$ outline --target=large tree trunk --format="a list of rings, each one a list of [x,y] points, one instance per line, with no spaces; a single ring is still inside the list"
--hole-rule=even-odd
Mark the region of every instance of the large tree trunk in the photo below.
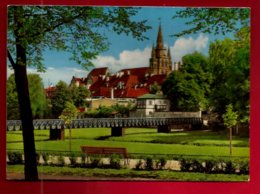
[[[24,169],[25,175],[25,180],[33,181],[34,180],[38,180],[37,163],[36,158],[36,154],[34,138],[34,130],[32,117],[32,113],[29,94],[28,82],[26,68],[26,50],[25,46],[20,42],[22,42],[22,38],[19,33],[19,29],[23,27],[23,22],[19,18],[18,14],[14,14],[14,21],[17,28],[15,35],[16,35],[16,62],[17,63],[13,64],[15,77],[15,81],[18,95],[18,99],[20,111],[20,115],[22,123],[23,140],[24,146],[24,151],[25,165]],[[22,9],[21,7],[17,7],[15,11],[22,11],[18,8]]]

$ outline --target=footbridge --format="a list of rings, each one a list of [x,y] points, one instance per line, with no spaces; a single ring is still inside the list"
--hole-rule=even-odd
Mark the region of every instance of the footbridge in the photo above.
[[[139,117],[137,118],[129,117],[127,118],[93,118],[77,119],[73,120],[69,125],[66,125],[64,121],[60,119],[45,119],[33,120],[34,129],[45,130],[50,130],[50,139],[56,139],[56,136],[60,136],[63,130],[64,134],[64,128],[69,128],[73,129],[80,128],[95,128],[100,127],[111,128],[111,136],[124,136],[124,128],[135,127],[157,127],[159,132],[166,132],[164,133],[170,132],[171,128],[175,127],[179,127],[192,128],[192,126],[202,124],[202,121],[200,117],[172,118],[166,118],[142,117],[144,118]],[[7,120],[7,130],[10,131],[18,130],[22,130],[22,125],[20,120]]]

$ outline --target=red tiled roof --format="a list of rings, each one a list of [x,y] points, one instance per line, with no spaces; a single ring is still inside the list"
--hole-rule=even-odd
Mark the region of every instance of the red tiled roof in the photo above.
[[[135,88],[137,89],[133,88],[128,88],[126,91],[126,95],[125,93],[124,97],[131,98],[135,98],[142,95],[149,93],[149,90],[146,88]]]
[[[167,75],[163,74],[165,75],[154,75],[148,78],[147,83],[146,81],[147,85],[148,86],[154,84],[156,81],[157,83],[157,84],[161,85],[164,81],[166,79]]]
[[[135,68],[123,69],[119,72],[123,72],[127,74],[128,72],[132,75],[142,75],[140,74],[144,75],[149,72],[149,67],[141,67],[139,68]]]
[[[46,96],[46,97],[51,98],[56,89],[56,87],[54,86],[49,86],[49,87],[44,89]]]
[[[108,68],[106,67],[102,67],[100,68],[96,68],[92,69],[92,70],[88,75],[89,78],[90,76],[93,77],[102,75],[106,75],[106,74],[108,70]]]
[[[50,86],[47,88],[45,88],[45,92],[53,92],[57,89],[56,88],[55,86]]]
[[[91,92],[93,97],[101,96],[104,97],[110,98],[111,96],[111,88],[115,89],[114,90],[114,97],[117,98],[135,98],[142,95],[149,93],[149,86],[155,82],[156,82],[160,85],[162,84],[165,79],[167,75],[154,75],[150,77],[146,74],[150,71],[148,67],[142,67],[140,68],[124,69],[113,75],[104,77],[98,76],[96,80],[89,88]]]

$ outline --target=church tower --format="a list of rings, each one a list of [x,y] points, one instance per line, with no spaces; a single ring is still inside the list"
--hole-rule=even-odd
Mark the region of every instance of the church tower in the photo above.
[[[150,63],[150,73],[155,75],[160,74],[167,74],[171,73],[172,69],[172,64],[170,52],[170,48],[168,48],[168,50],[164,47],[162,31],[161,25],[159,25],[159,28],[157,37],[156,46],[153,45],[151,54]]]

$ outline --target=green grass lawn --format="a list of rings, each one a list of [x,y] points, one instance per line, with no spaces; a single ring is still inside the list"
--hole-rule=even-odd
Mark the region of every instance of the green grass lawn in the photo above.
[[[132,128],[126,129],[126,134],[122,137],[110,137],[111,129],[107,128],[90,128],[86,129],[72,129],[72,151],[80,151],[80,145],[101,146],[126,147],[129,153],[154,154],[190,155],[194,155],[215,156],[219,157],[224,156],[229,156],[229,142],[227,134],[224,132],[200,131],[190,131],[166,133],[157,133],[157,129],[147,128]],[[66,141],[54,141],[49,140],[49,130],[35,130],[36,147],[37,151],[43,150],[64,151],[69,151],[69,130],[65,131]],[[249,139],[247,138],[233,137],[233,156],[245,157],[249,157]],[[7,132],[7,149],[23,149],[21,131],[14,131],[12,132]]]
[[[132,181],[132,178],[143,179],[160,180],[183,181],[249,181],[249,175],[224,174],[208,174],[204,173],[184,172],[178,172],[170,170],[156,170],[152,171],[142,170],[120,169],[119,170],[115,169],[105,169],[93,168],[95,169],[83,168],[56,167],[46,166],[38,166],[38,170],[39,174],[46,174],[55,176],[65,176],[63,175],[71,176],[72,181],[74,176],[81,177],[85,179],[89,177],[94,177],[97,179],[106,177],[108,180],[112,177],[123,178],[127,178]],[[24,169],[23,165],[7,165],[7,172],[10,173],[14,172],[15,173],[23,173]]]

